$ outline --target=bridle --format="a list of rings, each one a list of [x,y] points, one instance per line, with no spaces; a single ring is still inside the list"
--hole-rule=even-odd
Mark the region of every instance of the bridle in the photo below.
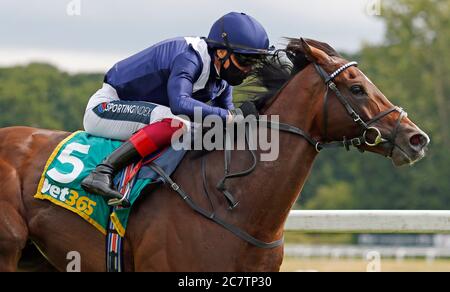
[[[336,77],[349,68],[357,65],[357,62],[350,62],[329,75],[325,71],[320,65],[314,63],[315,68],[324,81],[327,88],[324,98],[324,125],[325,141],[327,140],[328,110],[327,104],[329,97],[329,89],[334,92],[336,96],[354,122],[361,128],[361,136],[354,138],[348,139],[344,136],[342,141],[322,142],[314,139],[309,134],[297,127],[283,123],[277,123],[270,121],[266,121],[267,127],[298,135],[302,137],[307,141],[319,152],[324,149],[329,148],[345,147],[349,151],[351,146],[358,147],[365,145],[371,147],[375,147],[382,144],[390,144],[389,155],[390,157],[395,147],[399,147],[395,142],[401,122],[408,114],[401,108],[396,106],[388,110],[377,115],[370,120],[365,122],[350,103],[348,98],[341,93],[334,81]],[[148,164],[194,211],[226,229],[238,237],[252,245],[261,248],[270,249],[282,246],[284,238],[271,242],[264,242],[254,237],[238,227],[225,221],[216,214],[208,189],[206,174],[206,165],[205,156],[202,156],[202,167],[201,165],[204,192],[210,204],[212,211],[204,209],[194,202],[194,200],[177,184],[167,175],[163,169],[153,163]],[[226,180],[241,177],[247,176],[255,170],[257,163],[257,156],[255,150],[249,150],[252,155],[253,163],[247,170],[235,173],[230,173],[231,154],[231,150],[224,149],[225,161],[225,175],[217,184],[216,188],[223,193],[229,205],[229,210],[233,210],[239,203],[234,197],[232,193],[226,188]],[[379,129],[372,125],[394,112],[399,112],[399,117],[393,130],[388,137],[384,137]],[[284,89],[291,80],[291,78],[282,86],[274,97],[278,97],[280,92]],[[372,141],[367,140],[368,134],[372,132],[376,134],[376,138]],[[249,128],[246,128],[246,140],[249,144]]]
[[[395,142],[401,122],[408,115],[401,107],[395,106],[388,110],[380,113],[368,121],[366,123],[353,107],[347,97],[340,92],[334,80],[338,76],[350,67],[357,66],[357,62],[351,62],[342,66],[330,75],[318,64],[313,63],[316,70],[324,81],[327,88],[324,97],[324,125],[325,141],[328,139],[327,129],[328,121],[328,109],[327,105],[329,97],[329,89],[334,92],[336,96],[354,122],[361,128],[361,135],[351,139],[344,137],[341,141],[323,142],[315,139],[309,134],[297,127],[284,123],[278,123],[270,121],[265,121],[267,127],[274,129],[301,136],[313,146],[317,152],[321,152],[323,149],[344,147],[349,151],[351,146],[357,147],[362,152],[361,146],[375,147],[382,144],[386,145],[390,145],[387,156],[391,157],[395,147],[399,147]],[[253,163],[248,169],[240,172],[230,173],[231,155],[231,150],[224,149],[225,175],[219,182],[215,188],[222,192],[229,205],[229,210],[233,210],[239,203],[234,197],[232,193],[226,187],[226,180],[241,177],[247,176],[255,170],[257,163],[257,156],[255,150],[248,150],[252,155]],[[399,114],[396,124],[389,136],[384,137],[379,129],[373,125],[390,114],[397,111]],[[268,244],[260,241],[250,236],[240,237],[246,241],[261,248],[272,248],[283,242],[281,240]],[[205,194],[210,197],[206,186],[206,172],[203,160],[202,167],[203,179]],[[275,100],[291,80],[291,78],[282,86],[274,97]],[[377,135],[373,141],[368,141],[368,136],[372,132]],[[249,129],[246,127],[246,140],[248,144]]]
[[[327,148],[336,148],[343,147],[349,152],[351,145],[363,152],[364,150],[357,148],[365,145],[369,147],[375,147],[381,145],[389,145],[386,156],[391,157],[396,146],[399,147],[395,142],[401,122],[407,116],[407,112],[401,107],[395,106],[388,110],[380,113],[368,121],[364,121],[351,104],[348,98],[340,92],[335,82],[335,78],[351,67],[355,67],[359,64],[356,62],[351,62],[342,66],[330,75],[317,63],[313,63],[316,70],[323,80],[327,88],[324,97],[323,115],[324,121],[324,136],[320,141],[315,139],[302,130],[289,124],[269,122],[268,126],[272,128],[278,128],[283,131],[299,135],[309,142],[319,152]],[[330,90],[335,94],[339,101],[344,107],[348,114],[361,129],[361,135],[357,137],[349,139],[345,137],[340,141],[327,142],[328,138],[328,103]],[[374,124],[394,112],[398,112],[399,114],[396,124],[391,133],[386,138]],[[370,133],[374,133],[376,136],[373,141],[369,141],[368,137]]]

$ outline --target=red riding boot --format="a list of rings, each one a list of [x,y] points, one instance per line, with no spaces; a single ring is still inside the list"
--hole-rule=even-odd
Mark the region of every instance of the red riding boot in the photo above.
[[[181,121],[178,126],[171,126],[172,119],[165,119],[149,125],[139,131],[112,153],[100,164],[82,181],[81,185],[84,190],[92,194],[102,195],[110,199],[121,199],[122,195],[116,189],[113,183],[114,176],[122,169],[128,165],[136,162],[158,150],[166,147],[170,145],[173,134],[183,127]]]

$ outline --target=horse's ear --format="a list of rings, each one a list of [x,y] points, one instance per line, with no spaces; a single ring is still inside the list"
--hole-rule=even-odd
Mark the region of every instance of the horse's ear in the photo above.
[[[333,61],[332,60],[328,54],[323,51],[319,49],[309,45],[307,41],[305,39],[301,38],[301,42],[306,58],[310,61],[314,63],[316,63],[320,65],[324,65],[328,64]]]

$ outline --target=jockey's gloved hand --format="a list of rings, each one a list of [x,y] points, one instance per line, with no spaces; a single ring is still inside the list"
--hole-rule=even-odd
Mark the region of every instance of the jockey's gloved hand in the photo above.
[[[244,101],[239,108],[241,110],[244,117],[250,116],[254,116],[257,118],[259,117],[259,113],[254,102],[248,101]]]
[[[245,118],[249,116],[254,116],[257,118],[259,117],[259,113],[254,103],[249,101],[246,101],[242,103],[240,107],[229,111],[230,113],[230,119],[227,120],[230,121],[235,122],[239,122],[241,121]]]

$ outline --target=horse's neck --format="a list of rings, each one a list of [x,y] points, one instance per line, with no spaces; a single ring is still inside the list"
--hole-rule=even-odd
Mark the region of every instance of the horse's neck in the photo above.
[[[266,240],[276,240],[282,235],[284,225],[290,210],[298,197],[309,174],[317,153],[314,148],[306,140],[299,136],[290,133],[279,132],[279,156],[274,162],[261,162],[253,175],[253,179],[247,179],[250,191],[254,196],[245,196],[245,205],[249,206],[251,210],[247,219],[250,224],[254,224],[254,232]],[[282,92],[266,111],[265,115],[279,115],[280,122],[295,126],[313,135],[318,135],[314,120],[317,113],[315,111],[317,99],[313,97],[319,93],[311,86],[311,82],[302,80],[303,76],[297,76]]]

